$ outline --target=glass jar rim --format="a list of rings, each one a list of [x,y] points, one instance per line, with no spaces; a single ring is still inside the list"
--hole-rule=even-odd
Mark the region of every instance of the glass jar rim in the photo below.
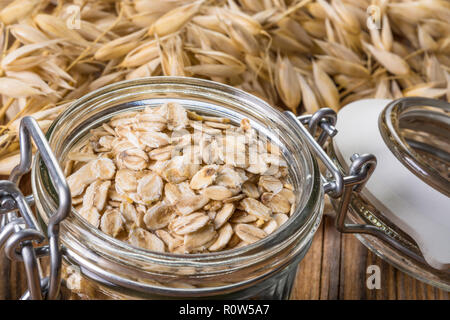
[[[429,185],[438,191],[450,197],[450,181],[440,172],[426,161],[415,151],[402,133],[402,121],[408,120],[410,125],[414,126],[408,129],[421,131],[428,128],[424,124],[434,124],[430,127],[433,131],[428,133],[433,139],[440,135],[443,140],[447,137],[450,129],[449,113],[450,115],[450,105],[447,101],[418,97],[409,97],[395,100],[389,103],[380,114],[378,125],[382,137],[387,146],[400,162],[414,174]],[[437,157],[442,156],[448,161],[449,156],[445,151],[426,145],[422,145],[430,152],[435,152]]]
[[[122,241],[112,238],[89,224],[80,217],[75,217],[76,223],[85,228],[91,236],[102,243],[118,249],[130,251],[142,259],[151,261],[158,260],[163,260],[168,263],[180,264],[188,262],[214,265],[228,259],[235,261],[248,261],[249,256],[255,258],[261,255],[261,251],[274,250],[282,244],[307,229],[307,233],[311,238],[315,231],[318,218],[320,222],[321,211],[314,210],[318,203],[323,202],[323,192],[317,162],[307,148],[302,149],[310,177],[311,185],[305,186],[306,192],[302,193],[304,207],[298,207],[289,220],[275,232],[257,242],[240,248],[217,252],[218,253],[187,254],[159,253],[136,247]],[[122,81],[96,90],[80,98],[64,111],[52,124],[47,132],[47,138],[51,145],[54,132],[58,126],[69,117],[75,115],[88,104],[100,97],[104,97],[118,91],[123,93],[134,88],[163,84],[183,86],[193,90],[206,90],[210,95],[219,94],[225,94],[236,99],[249,102],[284,120],[283,128],[288,131],[282,133],[293,135],[306,146],[302,136],[283,114],[262,100],[248,93],[230,86],[207,80],[184,77],[150,77],[136,80]],[[32,184],[37,203],[50,199],[43,199],[38,185],[42,183],[42,175],[46,170],[37,156],[34,161],[33,167]],[[43,186],[46,193],[51,194],[51,181]],[[47,212],[41,207],[40,212],[45,223]],[[67,221],[61,224],[67,232]],[[64,243],[64,233],[62,233],[62,240]]]

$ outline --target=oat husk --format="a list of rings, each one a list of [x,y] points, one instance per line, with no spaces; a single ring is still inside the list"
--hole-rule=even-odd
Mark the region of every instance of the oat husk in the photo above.
[[[292,110],[297,113],[312,112],[321,107],[330,107],[336,110],[354,100],[366,98],[395,98],[418,95],[449,100],[450,74],[450,3],[444,0],[394,0],[390,1],[370,0],[288,0],[266,1],[262,0],[194,1],[189,0],[157,1],[134,0],[64,1],[7,0],[0,3],[0,47],[2,51],[0,78],[0,173],[7,174],[18,160],[18,122],[24,115],[36,115],[44,132],[48,128],[52,120],[74,100],[99,87],[122,80],[148,76],[171,75],[200,77],[229,84],[261,97],[276,108]],[[380,29],[368,29],[366,8],[370,5],[379,6]],[[80,28],[73,28],[72,5],[80,6]],[[165,157],[168,150],[157,150],[153,157]],[[42,116],[38,113],[56,108],[57,112],[50,112]]]

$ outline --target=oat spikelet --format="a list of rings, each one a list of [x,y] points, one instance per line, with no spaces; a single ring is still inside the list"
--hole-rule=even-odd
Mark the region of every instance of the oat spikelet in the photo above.
[[[121,64],[121,66],[126,67],[136,67],[141,66],[159,57],[159,51],[158,44],[156,40],[151,40],[135,48],[126,55]]]
[[[12,63],[20,58],[22,58],[36,51],[57,43],[60,40],[49,40],[51,41],[46,41],[39,43],[26,45],[19,48],[9,53],[2,59],[1,64],[2,69],[8,69],[8,65],[12,64]]]
[[[447,89],[441,88],[435,88],[436,84],[437,83],[424,83],[414,86],[410,87],[404,90],[403,94],[407,97],[412,96],[419,96],[437,99],[447,94]]]
[[[136,41],[140,38],[147,32],[143,29],[129,35],[119,38],[107,43],[99,48],[95,53],[94,58],[100,60],[109,60],[123,56],[136,47],[138,42]]]
[[[371,45],[364,42],[364,45],[375,58],[390,72],[396,75],[407,75],[410,71],[409,65],[406,62],[406,61],[399,56],[393,53],[386,51],[378,49]]]
[[[347,31],[354,34],[358,34],[360,31],[360,24],[358,20],[351,10],[349,10],[345,4],[340,0],[332,0],[332,6],[340,17],[343,22],[342,27]]]
[[[376,92],[374,96],[374,98],[382,99],[387,98],[392,98],[390,93],[389,82],[390,81],[385,78],[384,78],[380,80],[379,81],[376,88]]]
[[[52,36],[57,38],[70,40],[74,43],[80,45],[87,45],[89,44],[79,33],[72,29],[68,29],[66,22],[56,17],[46,14],[38,14],[34,19],[35,23],[46,33]]]
[[[149,34],[152,35],[164,36],[175,32],[182,28],[198,11],[203,1],[198,1],[193,3],[182,6],[174,9],[168,12],[157,20],[151,27],[149,30]]]
[[[281,56],[277,56],[277,61],[275,77],[275,83],[279,94],[281,98],[286,105],[291,110],[295,113],[300,103],[301,99],[301,92],[299,83],[297,77],[297,75],[291,63],[287,57],[282,58]]]
[[[427,31],[419,25],[418,28],[418,36],[419,42],[421,46],[424,50],[430,51],[434,51],[438,49],[438,45],[431,36],[432,35],[429,35]]]
[[[13,35],[23,43],[26,44],[30,44],[35,43],[44,42],[49,40],[47,36],[43,33],[37,29],[33,27],[26,24],[16,24],[10,26],[10,30]]]
[[[11,97],[15,98],[19,98],[42,94],[41,91],[22,81],[17,79],[5,77],[0,77],[0,94]]]
[[[319,64],[313,61],[313,73],[314,79],[316,86],[320,93],[322,98],[327,106],[337,111],[339,107],[339,93],[333,81],[322,69]]]
[[[340,74],[346,75],[351,77],[355,77],[364,78],[369,77],[370,73],[365,67],[359,64],[350,61],[329,56],[318,55],[319,61],[320,65],[326,73],[331,75]]]
[[[0,20],[6,24],[10,24],[19,20],[29,15],[40,1],[38,0],[15,0],[7,5],[6,7],[1,10],[0,15]]]
[[[9,175],[13,168],[19,164],[20,160],[20,154],[18,153],[14,155],[9,155],[9,156],[0,160],[0,175]]]
[[[298,74],[298,80],[300,83],[301,90],[303,99],[303,102],[306,112],[311,113],[313,113],[319,109],[320,107],[313,91],[305,79],[302,75]]]
[[[292,1],[208,0],[192,0],[74,1],[4,0],[0,6],[1,89],[0,132],[4,138],[0,145],[0,159],[14,154],[18,149],[17,120],[26,115],[30,115],[80,97],[98,87],[121,80],[166,75],[199,77],[224,83],[242,89],[263,99],[277,109],[304,112],[328,105],[337,108],[349,102],[364,98],[397,98],[407,95],[422,95],[449,100],[450,93],[441,94],[448,85],[448,73],[450,69],[450,6],[448,0],[298,0]],[[381,30],[368,30],[366,10],[370,4],[380,7]],[[173,146],[162,146],[148,152],[158,172]],[[73,17],[69,7],[74,4],[80,6],[79,28],[72,27]],[[51,113],[38,120],[43,129],[48,128],[54,117]],[[222,129],[221,125],[208,124],[207,132]],[[239,246],[234,235],[227,246]],[[86,209],[86,215],[96,218],[95,211]],[[250,168],[258,172],[265,167],[258,165]],[[294,72],[300,74],[303,80],[293,79]],[[177,250],[184,252],[183,238]],[[217,151],[212,159],[219,157]]]
[[[385,50],[390,51],[391,51],[393,42],[393,36],[390,25],[388,16],[385,14],[382,19],[381,42],[382,41]]]

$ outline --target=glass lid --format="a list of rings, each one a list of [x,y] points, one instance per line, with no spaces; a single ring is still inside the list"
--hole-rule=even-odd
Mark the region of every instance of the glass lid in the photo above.
[[[450,198],[450,105],[444,101],[427,99],[418,97],[404,100],[395,101],[389,104],[380,115],[379,124],[380,131],[386,144],[394,154],[407,168],[421,179],[440,192]]]
[[[449,191],[450,105],[444,101],[422,98],[405,98],[394,101],[378,99],[361,100],[347,105],[338,114],[337,128],[340,133],[334,138],[330,153],[344,170],[349,167],[353,150],[374,154],[377,158],[378,164],[376,169],[360,194],[354,196],[350,205],[350,221],[363,221],[382,230],[391,241],[390,245],[371,236],[357,235],[364,244],[398,268],[424,281],[448,290],[450,286],[450,216],[447,211],[450,206]]]

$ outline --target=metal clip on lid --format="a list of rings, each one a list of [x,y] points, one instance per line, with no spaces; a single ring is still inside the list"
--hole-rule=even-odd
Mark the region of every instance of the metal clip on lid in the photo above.
[[[4,253],[12,261],[23,261],[25,268],[29,290],[23,295],[21,299],[56,299],[59,294],[61,274],[61,266],[62,256],[59,241],[59,225],[69,213],[71,208],[71,200],[70,191],[61,169],[36,121],[31,117],[24,117],[20,125],[20,163],[13,170],[8,181],[0,181],[0,214],[3,214],[0,232],[0,249],[4,248]],[[21,177],[30,171],[32,159],[32,150],[31,137],[34,140],[36,147],[49,171],[54,184],[58,193],[59,201],[57,212],[51,216],[47,230],[47,237],[40,228],[34,217],[29,205],[33,200],[31,196],[25,197],[18,188]],[[50,275],[44,279],[40,273],[39,257],[50,255]],[[34,247],[33,243],[40,243],[47,238],[49,245]],[[20,212],[21,217],[17,217],[16,210]]]
[[[338,132],[335,127],[337,116],[333,110],[328,108],[324,108],[311,115],[307,115],[296,117],[292,112],[285,112],[289,119],[295,122],[301,131],[311,149],[323,163],[328,170],[332,177],[331,181],[324,178],[323,188],[326,193],[338,201],[332,201],[337,213],[336,218],[336,227],[340,232],[345,233],[366,234],[374,236],[383,241],[391,247],[402,252],[406,255],[417,260],[423,259],[417,253],[411,250],[406,250],[401,243],[394,238],[389,236],[383,229],[374,225],[366,224],[350,224],[346,223],[347,215],[352,197],[352,193],[359,194],[377,166],[377,158],[372,154],[364,154],[360,155],[356,153],[351,156],[348,175],[343,176],[342,172],[324,150],[323,146],[328,137],[333,138]],[[318,127],[322,130],[316,142],[314,137]]]
[[[400,245],[394,240],[386,235],[385,232],[375,226],[366,224],[346,224],[346,217],[353,192],[360,192],[368,180],[375,169],[377,164],[376,156],[369,154],[360,155],[356,153],[351,157],[352,164],[351,164],[348,175],[344,176],[334,162],[332,161],[323,148],[323,146],[328,137],[333,138],[337,133],[335,126],[337,118],[336,114],[332,109],[324,108],[311,115],[306,115],[297,117],[291,112],[285,112],[285,115],[297,125],[306,139],[309,146],[327,168],[333,179],[329,180],[323,178],[324,182],[323,184],[324,190],[329,196],[336,199],[341,198],[337,207],[336,228],[343,233],[361,233],[375,236],[386,242],[396,249]],[[318,138],[316,142],[315,137],[318,126],[321,130]]]

